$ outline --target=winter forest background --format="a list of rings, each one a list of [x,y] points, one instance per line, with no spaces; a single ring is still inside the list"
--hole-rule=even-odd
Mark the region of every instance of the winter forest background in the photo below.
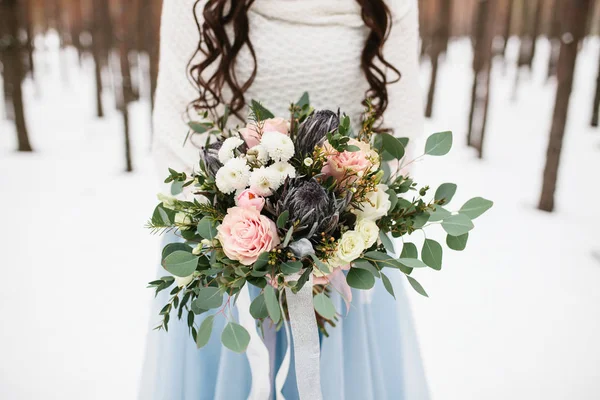
[[[417,163],[414,173],[419,180],[438,184],[452,180],[458,184],[457,204],[476,194],[495,200],[495,209],[478,223],[480,232],[462,253],[445,254],[447,267],[440,274],[422,273],[419,277],[431,298],[409,292],[433,399],[600,399],[600,254],[598,173],[600,169],[600,0],[420,0],[422,83],[427,133],[452,129],[456,145],[449,157]],[[150,294],[144,285],[156,275],[160,240],[142,229],[156,202],[159,181],[150,158],[152,96],[156,83],[161,0],[0,0],[0,205],[3,212],[0,237],[2,289],[0,293],[0,397],[8,399],[135,399],[146,335],[157,316],[148,314]]]

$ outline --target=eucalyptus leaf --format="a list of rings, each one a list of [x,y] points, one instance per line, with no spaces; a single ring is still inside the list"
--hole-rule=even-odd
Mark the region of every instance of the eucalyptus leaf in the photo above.
[[[207,310],[217,308],[221,306],[223,302],[223,294],[218,287],[206,287],[205,288],[201,288],[196,299],[193,302],[197,308],[203,309]]]
[[[214,315],[209,315],[211,316],[207,316],[201,324],[197,332],[196,339],[196,345],[198,349],[202,348],[209,342],[212,332],[214,319]]]
[[[424,268],[428,266],[425,263],[418,259],[414,258],[401,258],[397,261],[408,268]]]
[[[281,317],[281,312],[276,294],[273,286],[269,285],[265,287],[264,296],[268,313],[272,321],[276,324],[278,323]]]
[[[310,99],[309,94],[308,92],[304,92],[301,97],[296,103],[297,106],[301,108],[310,104]]]
[[[302,268],[303,266],[302,262],[298,261],[286,261],[281,263],[280,267],[283,274],[288,275],[299,272]]]
[[[179,250],[181,251],[185,251],[189,253],[193,252],[192,251],[192,248],[188,245],[184,243],[178,242],[174,242],[176,243],[170,243],[165,246],[162,251],[162,255],[161,259],[163,260],[169,255],[174,252]]]
[[[469,233],[465,233],[464,235],[456,236],[447,235],[446,242],[447,246],[451,249],[457,251],[461,251],[465,249],[466,248],[467,240],[468,242]]]
[[[426,142],[425,150],[425,154],[436,156],[441,156],[445,155],[450,151],[452,146],[453,140],[452,132],[448,131],[433,134],[429,136]]]
[[[459,213],[451,216],[443,220],[442,225],[443,229],[451,236],[460,236],[468,232],[474,228],[473,222],[471,220],[467,215]]]
[[[442,256],[443,254],[442,247],[437,241],[430,239],[425,239],[422,250],[422,258],[424,263],[428,266],[435,270],[441,270],[442,266]]]
[[[347,284],[352,287],[357,289],[366,290],[370,289],[374,286],[375,282],[375,278],[372,273],[364,269],[356,268],[351,268],[346,277]]]
[[[463,205],[459,211],[459,213],[467,216],[471,219],[475,219],[481,215],[493,206],[493,202],[489,200],[480,197],[476,197],[469,200]]]
[[[385,274],[381,273],[381,276],[382,282],[385,288],[392,297],[396,298],[395,295],[393,287],[389,279]]]
[[[384,232],[380,230],[379,233],[379,238],[386,250],[391,253],[395,253],[394,245],[393,244],[388,235]]]
[[[413,289],[423,296],[428,297],[428,295],[420,283],[412,277],[411,276],[407,276],[407,278],[409,282]]]
[[[171,185],[171,195],[175,196],[181,193],[182,193],[183,189],[184,182],[180,181],[173,181]]]
[[[264,267],[268,266],[269,256],[269,252],[264,252],[259,255],[259,256],[253,265],[253,269],[258,271],[262,271]]]
[[[282,245],[284,248],[287,247],[292,237],[292,236],[294,229],[295,228],[291,227],[290,228],[287,233],[282,244]]]
[[[324,318],[330,320],[334,318],[336,314],[336,310],[334,305],[330,298],[324,293],[320,293],[313,297],[313,301],[314,307],[318,314]]]
[[[429,220],[430,216],[431,215],[427,212],[425,211],[421,213],[414,216],[414,222],[413,227],[416,229],[422,228]]]
[[[240,325],[233,322],[229,322],[225,327],[222,333],[221,337],[221,341],[225,347],[237,353],[241,353],[245,352],[248,345],[250,341],[250,336],[246,329]]]
[[[377,136],[381,136],[382,144],[382,148],[393,156],[394,158],[399,160],[403,158],[405,154],[405,148],[402,143],[398,139],[391,135],[386,133],[381,133]]]
[[[266,305],[264,294],[260,294],[254,299],[250,305],[250,314],[256,319],[265,319],[268,315],[268,311]]]
[[[198,122],[190,121],[192,122],[188,122],[188,126],[196,133],[200,133],[198,134],[204,133],[210,129],[212,128],[212,124],[210,124]]]
[[[199,221],[197,228],[197,233],[205,239],[212,240],[216,237],[218,232],[216,222],[213,218],[206,216]]]
[[[415,244],[410,242],[405,242],[401,253],[399,258],[418,258],[418,252],[417,248]]]
[[[191,275],[196,269],[198,264],[199,257],[194,255],[187,251],[180,250],[176,250],[171,253],[163,260],[162,264],[165,269],[172,274],[178,277],[187,277]]]
[[[268,119],[273,118],[275,117],[273,113],[267,109],[260,103],[258,101],[252,100],[251,101],[251,108],[254,112],[257,115],[255,116],[261,120],[258,122]]]
[[[450,216],[451,214],[452,213],[441,206],[437,205],[435,211],[431,213],[430,214],[429,222],[436,222],[441,221]]]
[[[457,189],[457,185],[453,183],[445,183],[440,185],[436,191],[434,199],[437,201],[444,199],[444,204],[448,204],[452,199],[455,194]]]
[[[378,269],[371,263],[366,260],[360,259],[356,261],[351,265],[355,268],[365,269],[375,276],[380,278],[380,273]]]

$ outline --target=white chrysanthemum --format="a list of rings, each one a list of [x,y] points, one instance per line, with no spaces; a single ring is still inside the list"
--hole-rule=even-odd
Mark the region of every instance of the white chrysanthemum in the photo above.
[[[257,161],[263,164],[265,164],[269,159],[268,152],[265,146],[258,144],[247,151],[246,156],[248,160],[252,162]]]
[[[346,231],[342,236],[338,242],[338,248],[335,255],[338,259],[344,262],[349,263],[360,257],[361,253],[365,250],[365,245],[364,240],[361,234],[355,231]]]
[[[239,137],[230,137],[224,141],[221,147],[218,152],[218,157],[220,162],[224,164],[230,160],[236,158],[235,150],[245,142]]]
[[[296,175],[296,171],[294,167],[290,163],[286,162],[278,162],[273,164],[267,168],[273,171],[279,178],[280,185],[281,183],[282,185],[286,178],[294,178]]]
[[[359,233],[362,236],[365,243],[365,248],[369,248],[377,241],[379,234],[379,228],[375,222],[371,220],[367,219],[362,219],[355,225],[355,231]]]
[[[379,184],[376,191],[371,192],[366,195],[367,201],[361,204],[361,209],[355,210],[355,213],[359,219],[369,219],[375,221],[379,219],[387,214],[391,205],[391,201],[389,199],[389,195],[385,192],[389,189],[387,185],[383,184]]]
[[[260,196],[269,196],[273,194],[273,192],[279,188],[282,182],[281,182],[279,174],[274,170],[269,168],[261,167],[253,170],[250,176],[250,189]]]
[[[287,161],[294,156],[294,146],[290,137],[282,133],[274,131],[264,132],[260,143],[267,149],[270,158],[275,161]]]
[[[236,190],[246,189],[250,176],[250,168],[244,159],[240,158],[235,158],[230,160],[222,167],[218,171],[215,178],[216,184],[219,190],[226,194],[232,193]]]

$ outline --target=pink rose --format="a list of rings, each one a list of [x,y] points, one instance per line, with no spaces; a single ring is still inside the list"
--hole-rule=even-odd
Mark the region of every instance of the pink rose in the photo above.
[[[253,207],[231,207],[228,211],[221,225],[217,228],[218,232],[217,238],[221,244],[226,255],[230,259],[239,261],[242,265],[251,265],[256,261],[260,254],[270,251],[281,242],[278,235],[275,223],[265,216],[261,215],[259,211]]]
[[[284,134],[289,135],[289,122],[283,118],[278,117],[274,118],[263,120],[263,128],[262,132],[276,131]],[[245,141],[248,147],[251,148],[259,144],[260,142],[261,136],[259,132],[255,123],[253,122],[247,124],[245,128],[240,129],[240,133]]]
[[[238,194],[236,198],[236,204],[240,207],[253,207],[260,212],[263,208],[265,203],[265,199],[257,194],[253,190],[247,189]]]
[[[358,177],[368,173],[371,169],[375,169],[379,167],[379,158],[377,153],[367,143],[354,139],[350,139],[348,145],[358,146],[361,150],[353,152],[345,151],[341,153],[336,151],[327,141],[323,147],[327,156],[327,161],[323,167],[321,172],[327,176],[332,176],[339,181],[345,179],[342,185],[346,184],[350,184],[356,181]]]

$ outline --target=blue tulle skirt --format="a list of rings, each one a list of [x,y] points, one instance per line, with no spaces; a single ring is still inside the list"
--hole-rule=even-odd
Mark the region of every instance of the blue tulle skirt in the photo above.
[[[333,298],[337,310],[344,314],[335,328],[329,327],[329,336],[321,340],[321,381],[324,400],[406,400],[425,400],[429,398],[424,372],[407,297],[404,279],[400,271],[389,269],[386,273],[394,286],[396,301],[389,295],[380,282],[369,292],[354,290],[351,308],[346,316],[344,301],[335,294]],[[222,315],[215,318],[212,336],[207,346],[198,350],[189,334],[185,317],[180,321],[172,315],[168,333],[163,331],[151,331],[148,335],[147,349],[141,384],[140,400],[247,400],[251,385],[251,373],[246,355],[234,353],[223,347],[220,341],[220,334],[226,322]],[[266,331],[265,336],[266,345],[271,351],[271,370],[278,370],[287,347],[285,329],[276,332]],[[296,385],[293,355],[292,364],[283,392],[286,400],[299,399]],[[151,318],[153,327],[160,323],[159,310],[168,302],[169,290],[165,290],[153,301]],[[204,319],[204,314],[196,318],[197,325]],[[166,275],[165,271],[160,267],[159,276]],[[174,237],[167,237],[167,241],[174,241]]]

